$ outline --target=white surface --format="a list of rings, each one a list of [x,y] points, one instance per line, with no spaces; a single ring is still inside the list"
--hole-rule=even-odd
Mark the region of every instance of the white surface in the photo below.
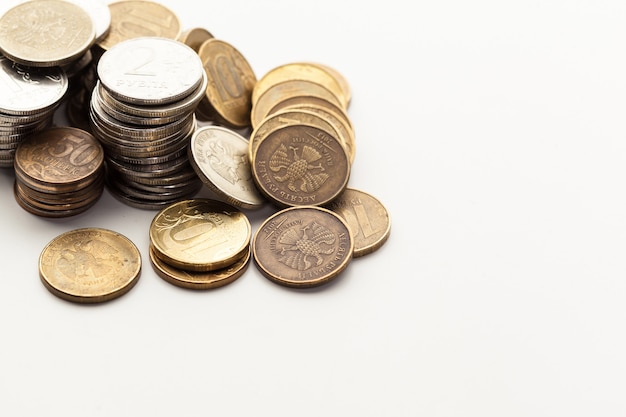
[[[106,193],[96,207],[79,217],[60,221],[38,218],[20,209],[13,199],[11,170],[0,170],[1,276],[0,415],[13,416],[563,416],[626,416],[626,197],[626,4],[622,1],[527,1],[317,2],[259,1],[206,2],[163,0],[180,15],[184,27],[201,26],[241,50],[259,77],[278,64],[305,60],[323,62],[344,73],[354,91],[349,113],[357,133],[357,153],[349,185],[373,194],[386,204],[393,219],[391,238],[380,251],[354,261],[335,284],[313,291],[292,291],[266,280],[251,265],[244,277],[216,291],[196,292],[176,288],[155,275],[148,260],[148,226],[155,213],[126,207]],[[52,296],[38,280],[37,261],[41,249],[60,232],[83,226],[105,227],[125,234],[139,246],[145,266],[138,286],[120,299],[98,306],[75,305]],[[254,228],[270,213],[250,213]]]

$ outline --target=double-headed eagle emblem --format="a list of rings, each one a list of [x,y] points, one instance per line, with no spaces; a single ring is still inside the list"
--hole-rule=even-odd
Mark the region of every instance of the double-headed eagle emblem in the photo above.
[[[314,221],[308,225],[299,230],[292,228],[286,231],[279,239],[279,243],[284,245],[279,252],[278,260],[286,265],[301,271],[309,269],[312,265],[319,266],[324,262],[322,255],[329,255],[333,253],[335,249],[325,245],[332,245],[336,242],[336,237],[334,233],[326,227]],[[314,258],[314,263],[309,259]]]
[[[329,177],[321,163],[314,165],[312,164],[322,158],[321,154],[315,149],[305,144],[300,152],[299,147],[289,146],[289,149],[282,143],[277,150],[272,154],[269,160],[269,167],[272,171],[277,173],[273,178],[279,182],[287,182],[288,189],[296,193],[299,189],[304,192],[313,192],[319,189]],[[289,151],[293,152],[291,157]]]

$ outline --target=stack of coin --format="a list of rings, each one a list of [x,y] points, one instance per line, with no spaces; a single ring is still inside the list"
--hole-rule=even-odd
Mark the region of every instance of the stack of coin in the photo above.
[[[243,274],[249,263],[250,255],[251,226],[247,217],[238,209],[228,204],[216,200],[197,198],[174,203],[162,209],[154,218],[150,226],[150,259],[157,274],[170,283],[181,287],[195,289],[206,289],[219,287],[234,281]]]
[[[5,82],[0,82],[0,167],[9,168],[13,166],[16,149],[25,138],[52,125],[54,113],[60,104],[68,88],[68,80],[66,75],[59,67],[43,68],[37,68],[27,67],[0,56],[0,78]]]
[[[104,186],[103,148],[95,137],[86,131],[71,127],[53,127],[28,136],[18,147],[15,156],[15,197],[20,206],[29,212],[40,216],[57,218],[72,216],[83,212],[94,205],[101,196]]]
[[[187,148],[196,126],[194,110],[206,92],[207,78],[198,55],[189,47],[175,40],[157,37],[140,37],[122,41],[110,48],[100,57],[97,68],[98,78],[90,100],[90,123],[92,131],[104,146],[107,171],[107,185],[112,194],[128,205],[148,209],[160,209],[178,200],[190,198],[203,186],[187,158]]]

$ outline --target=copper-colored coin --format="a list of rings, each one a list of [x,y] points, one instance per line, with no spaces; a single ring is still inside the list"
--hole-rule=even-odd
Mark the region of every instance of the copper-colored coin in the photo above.
[[[139,278],[141,270],[141,256],[136,246],[125,236],[109,230],[97,228],[85,228],[69,231],[54,238],[43,250],[39,259],[39,271],[42,282],[54,295],[69,301],[81,303],[94,303],[107,301],[123,295],[133,287]]]
[[[15,6],[0,17],[0,51],[5,56],[15,62],[34,67],[48,67],[65,65],[81,57],[94,43],[96,34],[93,22],[88,13],[81,7],[69,2],[61,0],[31,0]]]
[[[238,207],[249,209],[258,209],[265,205],[266,200],[259,192],[252,177],[248,155],[248,141],[236,132],[220,126],[206,126],[195,130],[189,145],[189,159],[196,173],[209,188],[227,202]]]
[[[342,194],[328,205],[326,207],[340,215],[346,221],[349,226],[355,241],[354,250],[354,257],[359,257],[372,253],[383,245],[387,240],[390,234],[391,226],[390,217],[388,212],[384,205],[376,198],[369,194],[359,190],[347,188]]]
[[[98,140],[91,134],[81,129],[70,127],[53,127],[30,136],[19,145],[15,157],[15,168],[34,181],[49,184],[69,186],[74,186],[95,176],[103,166],[104,152]]]
[[[163,208],[154,218],[150,226],[150,240],[158,257],[166,263],[178,269],[202,272],[215,270],[227,267],[243,257],[249,246],[251,234],[251,226],[247,217],[238,209],[228,204],[214,200],[198,198],[180,201]]]
[[[171,10],[158,2],[146,0],[123,0],[111,3],[108,6],[110,10],[111,20],[109,31],[97,44],[102,50],[107,50],[122,41],[139,37],[160,37],[175,40],[179,36],[181,29],[181,24],[177,15]]]
[[[255,105],[258,100],[268,89],[277,84],[287,81],[301,80],[308,81],[321,85],[326,89],[331,92],[340,100],[342,107],[347,108],[349,97],[346,97],[343,89],[341,85],[334,75],[327,70],[326,67],[310,63],[289,63],[274,68],[261,77],[255,86],[252,96],[252,101]]]
[[[281,285],[299,288],[313,287],[325,284],[336,278],[348,265],[353,255],[354,243],[348,225],[336,214],[324,208],[310,207],[295,207],[282,210],[268,218],[259,228],[255,235],[252,245],[254,260],[260,271],[269,279]]]
[[[178,36],[177,40],[187,45],[197,52],[199,51],[201,45],[206,41],[215,37],[207,30],[203,28],[199,27],[195,27],[184,31]]]
[[[333,200],[346,188],[350,173],[350,164],[348,155],[343,145],[338,138],[319,128],[305,125],[288,125],[275,130],[265,137],[257,146],[252,159],[252,173],[259,189],[269,200],[281,207],[311,205],[323,205]]]
[[[268,116],[277,103],[295,97],[305,96],[310,97],[317,97],[330,102],[341,108],[341,103],[337,97],[332,92],[322,85],[308,80],[288,80],[271,86],[261,94],[257,100],[253,105],[250,116],[252,126],[256,128],[264,118]]]
[[[250,250],[241,258],[232,265],[218,270],[203,272],[197,272],[187,271],[175,268],[162,261],[157,255],[152,246],[149,253],[151,262],[157,274],[166,281],[174,285],[185,288],[201,290],[221,287],[234,281],[240,277],[247,269],[251,257]]]
[[[202,44],[198,51],[209,80],[206,92],[206,96],[211,105],[223,120],[232,126],[239,127],[250,125],[251,97],[252,91],[256,82],[256,77],[250,65],[243,55],[235,47],[228,43],[217,39],[209,39]]]

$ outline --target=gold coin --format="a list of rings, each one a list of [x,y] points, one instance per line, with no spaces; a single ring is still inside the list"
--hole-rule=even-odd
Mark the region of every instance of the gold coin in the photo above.
[[[369,194],[359,190],[347,188],[341,195],[325,207],[340,215],[346,222],[349,226],[355,242],[354,249],[354,257],[359,257],[372,253],[383,245],[387,240],[390,234],[391,226],[390,217],[388,212],[384,205],[376,198]]]
[[[339,71],[332,67],[328,65],[315,62],[308,62],[308,64],[322,68],[335,78],[335,79],[340,86],[344,97],[346,98],[346,108],[348,107],[351,101],[352,95],[351,88],[349,83],[345,77]]]
[[[97,44],[102,50],[107,50],[124,40],[141,37],[159,37],[176,40],[180,34],[181,30],[181,26],[179,18],[172,10],[157,2],[145,0],[122,0],[108,4],[111,15],[111,19],[109,31]]]
[[[206,91],[206,96],[210,104],[224,121],[230,125],[238,127],[250,126],[251,96],[252,90],[256,82],[256,77],[250,65],[242,54],[233,46],[226,42],[215,39],[209,39],[202,44],[198,52],[209,80]]]
[[[70,231],[57,236],[43,249],[39,259],[39,271],[42,282],[54,295],[69,301],[81,303],[94,303],[107,301],[123,295],[133,287],[139,278],[141,270],[141,256],[136,246],[125,236],[109,230],[97,228],[84,228]]]
[[[273,68],[258,80],[252,93],[252,103],[256,104],[259,98],[271,87],[279,83],[296,80],[309,81],[321,85],[339,99],[343,108],[347,108],[349,100],[345,95],[344,91],[338,80],[324,67],[316,64],[308,63],[290,63]]]
[[[72,62],[81,57],[94,43],[96,34],[94,24],[90,16],[82,7],[63,0],[32,0],[17,5],[7,11],[4,15],[0,16],[0,52],[11,60],[28,66],[41,67],[63,66]]]
[[[337,97],[332,92],[322,85],[312,81],[304,80],[289,80],[273,85],[263,92],[253,104],[250,115],[251,124],[254,129],[265,118],[269,115],[271,110],[279,102],[295,97],[305,96],[310,97],[317,97],[330,102],[341,108],[341,103]]]
[[[198,198],[180,201],[163,208],[154,218],[150,226],[150,240],[159,258],[166,263],[178,269],[200,272],[211,271],[227,267],[243,257],[249,246],[251,235],[251,226],[247,217],[238,209],[228,204],[214,200]]]
[[[250,250],[247,250],[245,255],[230,266],[218,270],[203,272],[199,272],[187,271],[175,268],[162,261],[157,255],[154,248],[150,246],[150,259],[157,274],[166,281],[174,285],[185,288],[201,290],[217,288],[228,284],[239,278],[247,269],[251,257]]]
[[[323,207],[294,207],[282,210],[268,218],[259,228],[254,237],[252,246],[255,263],[264,276],[281,285],[298,288],[316,287],[327,283],[336,278],[348,266],[353,254],[354,244],[349,227],[338,215]]]
[[[273,131],[258,144],[252,158],[252,174],[259,190],[278,207],[313,205],[323,205],[333,200],[346,188],[350,173],[350,165],[348,153],[338,138],[317,127],[298,124],[281,127]]]
[[[196,27],[197,28],[192,28],[185,31],[180,34],[177,39],[178,41],[183,43],[192,48],[194,51],[198,52],[201,45],[206,41],[215,37],[212,34],[204,28]]]

